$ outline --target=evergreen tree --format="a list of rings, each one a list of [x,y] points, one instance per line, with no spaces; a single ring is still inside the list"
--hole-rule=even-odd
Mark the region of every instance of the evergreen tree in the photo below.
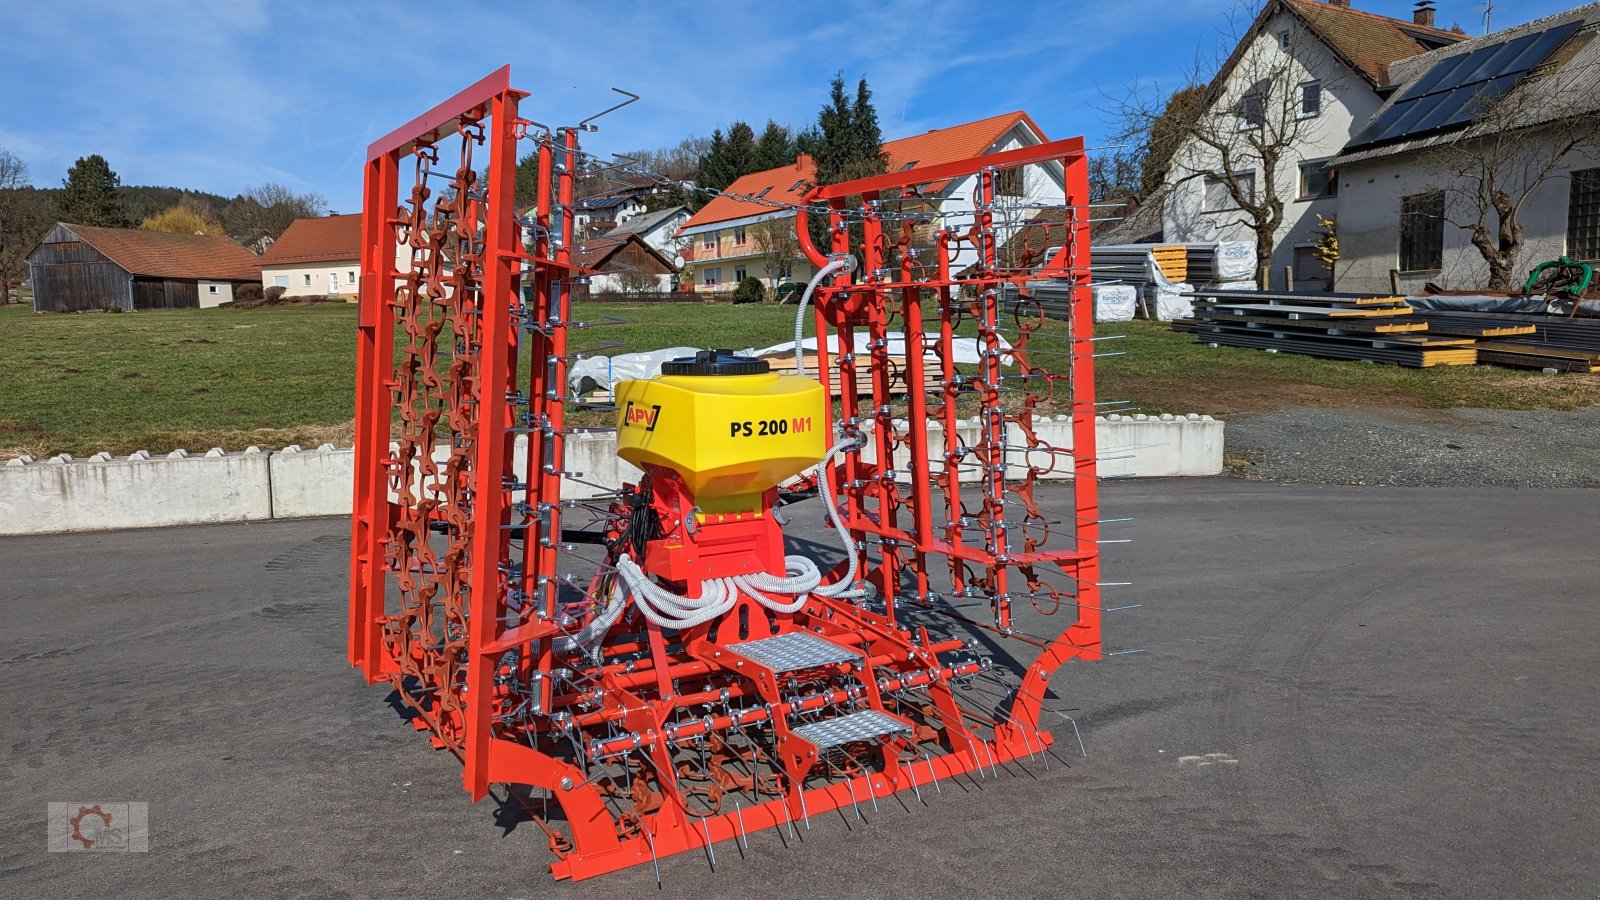
[[[102,156],[95,154],[77,160],[69,170],[63,182],[64,190],[58,198],[58,210],[62,221],[76,224],[107,227],[126,227],[130,224],[125,206],[117,191],[121,180]]]
[[[852,142],[851,127],[852,110],[846,96],[842,75],[837,74],[831,83],[830,101],[820,110],[816,131],[817,138],[813,150],[817,183],[824,185],[846,180],[845,170],[851,155],[850,146]]]
[[[730,125],[726,137],[721,130],[713,131],[710,147],[699,159],[696,185],[708,191],[723,191],[741,176],[766,167],[756,165],[758,150],[753,130],[747,123],[736,121]],[[702,196],[701,205],[710,197]]]
[[[860,80],[853,105],[848,99],[842,75],[836,75],[831,84],[829,101],[820,111],[814,137],[803,138],[802,143],[810,146],[817,168],[816,180],[820,184],[830,184],[880,174],[888,170],[882,147],[882,135],[866,78]]]
[[[789,128],[769,120],[756,143],[753,164],[753,171],[763,171],[793,164],[797,153],[794,139]]]
[[[882,149],[883,140],[875,108],[871,101],[871,93],[866,80],[862,78],[859,83],[850,121],[851,153],[846,175],[847,180],[885,173],[888,165]]]

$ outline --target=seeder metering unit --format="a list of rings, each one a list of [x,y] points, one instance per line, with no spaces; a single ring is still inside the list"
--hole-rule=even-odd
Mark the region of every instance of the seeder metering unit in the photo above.
[[[588,273],[575,263],[573,176],[589,162],[577,143],[592,121],[552,129],[524,118],[504,68],[372,146],[368,155],[361,285],[356,496],[349,657],[370,681],[391,684],[418,729],[463,759],[465,787],[475,801],[500,782],[547,834],[556,878],[584,878],[776,828],[791,834],[824,811],[853,808],[1047,753],[1054,738],[1039,724],[1052,674],[1066,659],[1101,657],[1086,161],[1080,140],[1057,141],[815,189],[792,212],[803,251],[818,269],[803,306],[820,339],[777,363],[716,350],[668,363],[658,378],[621,383],[615,391],[617,454],[644,472],[634,484],[591,485],[572,468],[569,383],[572,290]],[[817,498],[788,512],[819,513],[840,545],[836,565],[785,548],[783,503],[814,483]],[[996,647],[1014,641],[1031,659],[992,702],[956,693],[963,681],[999,678],[975,634]],[[512,208],[519,145],[538,154],[538,200],[531,211]],[[1023,634],[1011,616],[1019,600],[1060,624],[1052,635]],[[1068,308],[1046,310],[1027,285],[1043,277],[1068,283]],[[1057,474],[1072,508],[1056,515],[1041,508],[1036,485]],[[1069,421],[1072,446],[1055,446],[1039,434]],[[814,247],[811,222],[821,217],[832,246]]]

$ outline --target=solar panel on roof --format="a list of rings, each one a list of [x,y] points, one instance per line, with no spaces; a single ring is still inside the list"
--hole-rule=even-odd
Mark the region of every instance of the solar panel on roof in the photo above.
[[[1469,123],[1489,105],[1510,91],[1526,74],[1543,62],[1582,25],[1583,21],[1572,21],[1545,31],[1524,35],[1442,60],[1411,85],[1353,139],[1347,149],[1351,150]]]

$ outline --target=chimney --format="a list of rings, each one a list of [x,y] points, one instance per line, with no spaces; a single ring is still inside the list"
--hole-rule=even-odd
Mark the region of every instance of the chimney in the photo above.
[[[1325,0],[1327,5],[1348,9],[1351,8],[1351,0]]]
[[[1435,25],[1435,5],[1433,0],[1420,0],[1415,5],[1413,20],[1414,24],[1431,27]]]
[[[812,157],[808,154],[802,153],[797,155],[795,165],[796,171],[803,171],[810,168],[814,165]]]

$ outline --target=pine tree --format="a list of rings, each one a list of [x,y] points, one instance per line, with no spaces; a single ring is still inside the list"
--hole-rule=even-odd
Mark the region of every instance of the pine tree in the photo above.
[[[854,104],[848,100],[842,75],[837,74],[831,83],[829,102],[820,111],[814,138],[803,137],[802,143],[810,146],[816,163],[818,184],[830,184],[880,174],[888,169],[882,149],[882,135],[866,78],[859,81]]]
[[[853,141],[851,130],[852,111],[845,93],[844,84],[841,74],[837,74],[831,83],[830,101],[820,110],[816,131],[818,136],[813,149],[817,183],[825,185],[848,179],[845,173],[851,154],[850,146]]]
[[[722,191],[743,175],[769,167],[757,165],[758,148],[753,130],[747,123],[736,121],[730,125],[726,137],[720,129],[714,131],[708,151],[700,157],[696,185],[708,191]]]
[[[126,227],[130,225],[126,209],[118,193],[120,179],[102,156],[96,154],[77,159],[63,181],[64,190],[58,199],[58,210],[62,221],[83,225],[109,227]]]
[[[851,113],[850,131],[852,138],[851,156],[846,175],[847,179],[862,178],[887,172],[887,164],[882,148],[882,135],[875,108],[871,101],[871,93],[866,80],[862,78],[859,82],[855,101]]]
[[[789,128],[769,120],[756,143],[753,164],[753,171],[763,171],[793,164],[796,156],[795,142]]]

